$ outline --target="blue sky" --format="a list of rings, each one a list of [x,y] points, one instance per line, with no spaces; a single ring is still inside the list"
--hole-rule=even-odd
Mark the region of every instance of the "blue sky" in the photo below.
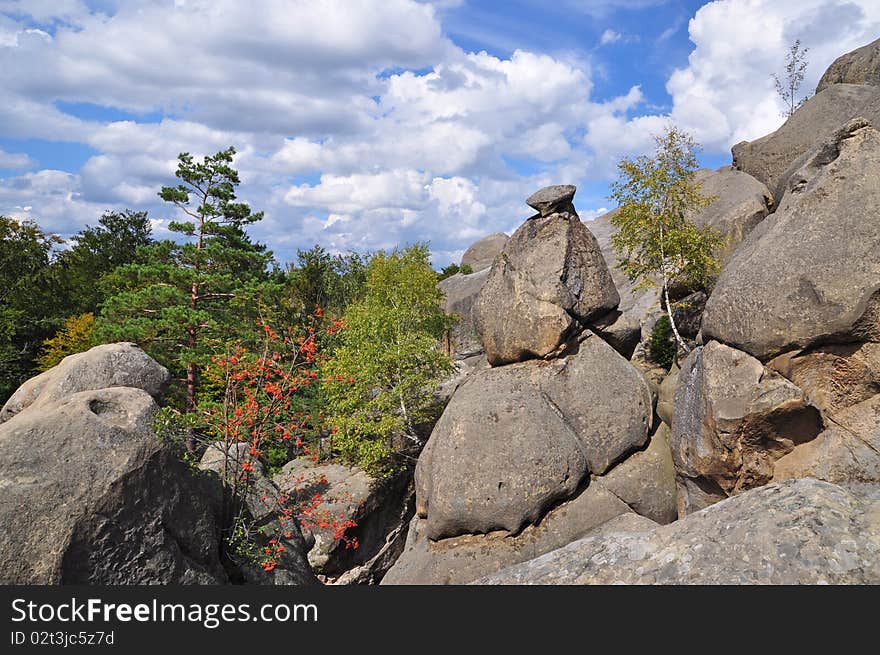
[[[472,241],[494,231],[513,231],[530,212],[522,200],[546,183],[577,183],[576,207],[586,220],[609,209],[608,188],[619,158],[648,151],[655,135],[671,120],[694,135],[703,147],[702,164],[713,168],[730,163],[730,145],[767,134],[783,122],[769,73],[780,72],[788,45],[798,37],[810,48],[806,88],[812,89],[833,58],[880,36],[880,4],[874,0],[583,0],[538,1],[296,0],[0,0],[0,80],[5,94],[0,110],[0,214],[37,220],[46,229],[68,237],[109,209],[147,209],[158,237],[175,215],[156,198],[159,187],[172,181],[176,157],[181,150],[204,156],[234,144],[243,181],[239,195],[267,216],[251,231],[284,261],[317,242],[334,251],[386,248],[415,241],[430,241],[437,266],[456,260]]]

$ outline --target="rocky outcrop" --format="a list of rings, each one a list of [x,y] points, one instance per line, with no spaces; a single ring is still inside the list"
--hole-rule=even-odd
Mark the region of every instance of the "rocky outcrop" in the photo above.
[[[790,180],[789,188],[778,210],[761,224],[722,271],[702,318],[702,336],[732,345],[765,361],[786,351],[831,342],[879,340],[876,315],[880,310],[876,293],[880,287],[880,188],[880,132],[857,119],[836,134],[833,140],[814,150],[814,154]],[[824,92],[843,87],[837,84]]]
[[[812,97],[774,133],[751,142],[742,142],[732,147],[734,168],[747,173],[761,182],[773,192],[776,203],[780,203],[785,189],[779,187],[780,178],[796,159],[813,148],[818,143],[828,138],[846,122],[860,115],[880,128],[880,88],[848,84],[834,84]]]
[[[459,320],[449,331],[445,339],[445,347],[448,354],[455,359],[464,359],[482,353],[483,348],[475,327],[473,315],[474,305],[489,275],[489,268],[467,275],[459,273],[442,280],[438,285],[445,295],[443,307],[446,314],[459,316]]]
[[[133,343],[115,343],[95,347],[87,351],[66,357],[55,367],[26,381],[9,399],[0,411],[0,424],[31,406],[37,408],[54,404],[77,392],[102,389],[110,387],[130,387],[140,389],[156,399],[160,397],[171,378],[169,373]]]
[[[880,39],[841,56],[832,63],[822,76],[816,89],[817,94],[835,84],[856,84],[880,86]]]
[[[682,364],[675,396],[671,446],[679,487],[678,499],[680,517],[696,511],[726,497],[769,482],[773,477],[775,461],[793,450],[795,446],[815,438],[822,429],[822,419],[817,409],[809,404],[802,391],[786,379],[764,367],[758,360],[744,353],[714,342],[692,351]]]
[[[151,426],[157,406],[153,397],[168,380],[168,372],[131,344],[110,344],[65,359],[60,365],[25,384],[7,405],[7,418],[0,428],[0,518],[0,580],[5,584],[214,584],[228,581],[220,561],[219,484],[191,474],[187,467],[158,443]]]
[[[563,548],[479,580],[484,584],[880,584],[880,497],[856,495],[834,485],[813,480],[800,480],[760,487],[724,501],[667,526],[654,527],[622,517],[606,525],[599,534],[574,542]]]
[[[620,299],[594,236],[580,221],[571,204],[571,193],[548,193],[533,202],[545,212],[529,219],[515,232],[496,259],[473,309],[475,325],[488,359],[493,366],[547,356],[585,325],[616,308]]]
[[[328,578],[334,578],[357,568],[357,573],[348,577],[361,583],[375,582],[380,579],[403,549],[406,526],[413,512],[409,498],[413,493],[410,475],[397,475],[385,480],[376,480],[360,468],[336,463],[318,463],[306,458],[298,458],[288,462],[272,480],[292,502],[311,506],[305,529],[313,545],[308,552],[308,560],[316,571]],[[343,525],[348,522],[355,524],[344,530],[344,538],[340,538],[332,524]],[[321,526],[322,522],[330,524],[330,528]]]
[[[748,174],[730,167],[723,167],[713,171],[704,169],[697,172],[694,180],[700,184],[700,193],[705,197],[712,199],[711,203],[688,219],[699,227],[710,226],[716,229],[725,240],[724,249],[719,253],[722,263],[728,261],[733,253],[746,237],[770,212],[773,205],[773,197],[766,186]]]
[[[493,233],[479,240],[470,246],[464,253],[461,260],[461,267],[470,266],[471,270],[475,273],[491,267],[495,258],[503,249],[509,239],[508,235],[501,233]]]
[[[467,533],[483,533],[501,529],[514,533],[537,521],[552,504],[573,495],[588,473],[601,474],[647,441],[652,409],[650,393],[642,376],[599,337],[588,334],[571,356],[547,362],[530,362],[485,370],[472,376],[460,386],[438,422],[417,465],[417,505],[419,513],[428,517],[427,533],[432,540]]]

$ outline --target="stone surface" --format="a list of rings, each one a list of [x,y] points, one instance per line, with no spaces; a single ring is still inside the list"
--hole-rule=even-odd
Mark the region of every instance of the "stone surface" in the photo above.
[[[0,425],[0,542],[0,583],[11,584],[214,584],[228,581],[219,559],[219,486],[191,474],[187,467],[159,445],[151,428],[157,405],[146,391],[125,386],[68,393],[56,402],[47,402],[44,396]],[[59,385],[45,387],[59,394]],[[77,381],[89,378],[77,376],[65,379]]]
[[[30,406],[46,406],[60,401],[77,392],[115,387],[130,387],[144,390],[151,396],[158,399],[171,379],[169,372],[133,343],[115,343],[97,346],[87,351],[66,357],[58,365],[27,381],[12,395],[0,411],[0,424]]]
[[[659,418],[668,426],[672,425],[674,410],[675,395],[679,381],[680,369],[674,362],[668,373],[659,386],[656,412]]]
[[[473,309],[474,322],[488,360],[493,366],[548,355],[584,325],[616,308],[619,298],[610,274],[594,237],[573,212],[529,219],[516,231],[496,260]]]
[[[642,337],[642,327],[637,317],[630,313],[615,311],[591,323],[591,330],[604,340],[626,359],[630,360]]]
[[[692,513],[719,499],[769,482],[773,476],[774,462],[800,444],[816,437],[822,429],[822,419],[817,409],[809,405],[802,391],[781,376],[767,369],[756,358],[714,341],[692,352],[682,364],[675,399],[671,444],[679,485],[679,516]]]
[[[518,535],[512,536],[505,532],[459,536],[437,541],[429,540],[427,533],[427,521],[416,516],[411,524],[404,552],[382,581],[382,584],[463,584],[550,551],[581,537],[618,515],[632,513],[629,507],[597,481],[576,497],[556,507],[536,526],[529,526]],[[643,518],[641,524],[651,521]]]
[[[728,261],[736,249],[754,227],[768,215],[773,205],[773,197],[769,189],[764,184],[748,174],[730,167],[723,167],[713,171],[704,169],[697,172],[694,179],[702,185],[700,191],[703,196],[715,199],[709,205],[688,219],[695,224],[701,227],[708,225],[718,230],[726,240],[726,245],[720,255],[722,263]]]
[[[817,86],[816,94],[835,84],[863,84],[880,86],[880,39],[837,58],[824,73]]]
[[[880,394],[835,413],[829,422],[829,427],[815,439],[798,447],[777,462],[774,474],[776,480],[810,477],[847,486],[867,483],[880,484]]]
[[[489,275],[489,270],[485,269],[468,275],[456,274],[440,282],[439,286],[445,295],[443,309],[447,314],[460,316],[460,320],[448,333],[445,339],[445,348],[447,353],[455,359],[464,359],[482,353],[483,349],[474,324],[473,313],[473,307]]]
[[[804,163],[790,183],[790,187],[777,211],[760,225],[734,255],[721,274],[703,312],[702,329],[704,338],[725,342],[764,360],[788,350],[835,341],[880,341],[877,319],[880,304],[874,296],[880,286],[880,147],[880,132],[859,121],[852,121],[847,129],[838,132],[835,140],[814,150],[815,156]]]
[[[449,401],[457,388],[472,374],[478,371],[489,368],[488,362],[484,354],[481,354],[454,361],[455,371],[446,379],[437,386],[434,393],[436,398],[444,405]]]
[[[880,343],[866,343],[838,344],[825,345],[803,351],[792,351],[781,355],[768,362],[767,366],[791,381],[803,391],[810,401],[824,412],[833,414],[843,409],[866,400],[880,393]]]
[[[670,429],[662,422],[644,451],[637,452],[599,478],[606,489],[623,501],[635,512],[657,523],[664,524],[674,521],[677,517],[677,496],[674,465],[669,444]]]
[[[461,260],[461,266],[469,265],[474,273],[491,267],[495,258],[503,249],[509,239],[508,235],[503,233],[494,233],[479,240],[470,246],[464,253]]]
[[[600,474],[646,443],[651,422],[652,402],[646,380],[604,341],[588,333],[575,351],[564,359],[530,362],[485,370],[474,374],[459,387],[436,426],[416,467],[417,513],[427,517],[427,531],[431,539],[496,530],[519,531],[524,525],[535,522],[552,504],[571,496],[589,473]]]
[[[773,133],[751,142],[742,142],[732,147],[735,168],[749,174],[764,184],[774,195],[776,203],[780,203],[782,195],[778,183],[781,177],[796,159],[830,136],[846,122],[860,115],[880,128],[880,88],[876,87],[847,84],[835,84],[812,97],[777,130]]]
[[[558,212],[573,210],[572,203],[576,190],[575,185],[553,185],[541,189],[530,196],[526,201],[529,206],[538,211],[541,217],[545,217]]]
[[[834,485],[813,480],[797,480],[754,489],[671,524],[650,529],[619,523],[620,529],[579,540],[563,548],[479,580],[484,584],[880,584],[880,499],[856,495]]]

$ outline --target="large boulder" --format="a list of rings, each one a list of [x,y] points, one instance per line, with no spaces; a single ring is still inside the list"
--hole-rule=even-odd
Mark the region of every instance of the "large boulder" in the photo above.
[[[569,201],[563,211],[531,217],[515,232],[496,259],[473,309],[474,322],[490,364],[497,365],[547,356],[584,325],[616,308],[619,297],[595,238],[579,219]],[[547,200],[550,208],[558,206]]]
[[[484,584],[880,584],[880,497],[854,494],[838,486],[813,480],[797,480],[753,489],[669,525],[652,528],[620,517],[594,536],[587,537],[558,550],[479,580]]]
[[[152,422],[157,406],[150,394],[138,388],[115,387],[69,393],[50,403],[42,398],[0,424],[0,517],[0,580],[4,584],[214,584],[228,581],[220,561],[219,486],[208,480],[192,476],[187,466],[161,446],[153,433]],[[47,384],[46,390],[61,394],[60,387]],[[57,376],[62,379],[78,381],[84,378]]]
[[[779,185],[780,178],[796,159],[811,149],[819,142],[831,136],[839,127],[855,117],[861,116],[873,123],[875,127],[880,127],[880,88],[848,84],[834,84],[812,97],[799,109],[775,132],[751,142],[742,142],[732,147],[734,167],[757,179],[773,192],[776,203],[780,203],[784,190]]]
[[[880,86],[880,39],[837,58],[824,73],[816,89],[817,94],[834,84],[858,84]]]
[[[114,343],[97,346],[87,351],[66,357],[56,366],[26,381],[9,399],[0,411],[0,424],[26,408],[52,405],[77,392],[115,387],[130,387],[143,390],[154,398],[158,399],[172,378],[168,372],[133,343]]]
[[[694,350],[682,364],[675,396],[671,444],[679,486],[679,515],[689,514],[726,497],[768,482],[772,479],[775,461],[793,450],[795,446],[816,437],[822,429],[822,419],[818,410],[809,404],[801,390],[781,376],[767,369],[756,358],[716,342],[711,342],[705,346]]]
[[[445,345],[447,353],[456,359],[464,359],[482,353],[483,349],[474,324],[473,313],[473,307],[489,275],[489,268],[467,275],[459,273],[444,279],[439,283],[439,287],[445,294],[443,309],[448,315],[457,315],[460,320],[447,332]]]
[[[713,171],[704,169],[697,172],[694,179],[701,184],[700,192],[703,196],[714,199],[709,205],[688,218],[699,227],[710,226],[719,231],[726,241],[724,249],[720,254],[722,263],[728,261],[738,246],[752,230],[769,214],[773,204],[773,197],[766,186],[750,175],[730,167],[723,167]]]
[[[463,255],[461,261],[461,267],[470,266],[474,273],[491,267],[495,258],[503,249],[509,239],[508,235],[501,233],[493,233],[481,239],[470,246]]]
[[[516,563],[525,561],[551,551],[584,536],[614,517],[633,513],[628,506],[599,482],[595,482],[576,497],[557,506],[537,525],[531,525],[515,536],[503,531],[497,531],[487,534],[463,535],[437,541],[429,539],[426,519],[416,517],[412,520],[403,553],[383,579],[382,584],[410,584],[414,585],[467,583]]]
[[[774,474],[776,480],[810,477],[846,486],[869,484],[880,484],[880,394],[837,412],[831,420],[828,428],[815,439],[798,447],[777,462]]]
[[[538,520],[551,505],[573,495],[589,473],[599,475],[647,442],[652,412],[652,398],[643,376],[601,339],[587,331],[568,357],[549,361],[536,361],[479,371],[460,385],[435,427],[416,468],[417,511],[427,518],[427,534],[431,539],[501,530],[513,533]]]
[[[877,319],[880,303],[875,295],[880,287],[880,167],[880,132],[856,119],[835,134],[833,139],[816,150],[793,177],[780,207],[755,230],[722,271],[702,317],[702,335],[734,346],[764,360],[788,350],[829,342],[880,341]],[[844,85],[836,85],[823,92],[829,92]]]

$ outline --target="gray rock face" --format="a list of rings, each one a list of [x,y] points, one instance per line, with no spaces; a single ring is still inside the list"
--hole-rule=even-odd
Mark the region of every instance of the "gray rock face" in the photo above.
[[[417,513],[427,517],[427,535],[432,539],[502,530],[514,533],[539,519],[552,504],[573,495],[588,473],[601,474],[626,455],[646,443],[651,420],[651,396],[644,378],[601,339],[591,334],[580,343],[577,354],[547,362],[530,362],[477,372],[458,388],[435,428],[416,467]]]
[[[723,498],[769,482],[773,475],[775,461],[793,450],[795,446],[816,437],[822,429],[822,420],[818,410],[808,404],[802,392],[787,380],[765,368],[758,360],[744,353],[711,341],[705,346],[694,350],[682,364],[676,393],[672,429],[671,449],[679,484],[679,516],[689,514]]]
[[[780,208],[760,225],[722,271],[702,317],[703,338],[724,342],[765,360],[785,351],[835,341],[879,341],[877,322],[878,302],[875,295],[880,286],[880,176],[880,132],[855,120],[837,134],[834,141],[814,150],[815,154],[793,176]],[[835,84],[824,92],[850,87]]]
[[[775,480],[810,477],[846,486],[865,483],[880,484],[880,394],[835,413],[828,428],[815,439],[798,447],[777,462],[774,476]]]
[[[53,368],[25,382],[9,399],[0,412],[0,424],[30,406],[44,406],[53,404],[77,392],[115,387],[130,387],[144,390],[154,398],[159,398],[170,381],[170,373],[133,343],[115,343],[95,347],[87,351],[69,356]]]
[[[671,426],[674,412],[674,408],[675,396],[679,381],[680,369],[674,362],[668,373],[659,386],[656,411],[658,416],[667,426]]]
[[[552,186],[544,187],[529,197],[526,201],[528,205],[539,212],[541,217],[545,217],[558,212],[573,212],[572,202],[576,191],[576,187],[572,185],[556,185]]]
[[[766,186],[748,174],[730,167],[723,167],[715,171],[703,170],[697,172],[695,178],[701,185],[701,194],[706,197],[714,198],[713,202],[690,218],[691,222],[701,227],[707,225],[715,228],[728,240],[720,258],[723,263],[729,260],[735,250],[756,225],[768,215],[773,204],[773,197]]]
[[[792,351],[779,356],[768,362],[767,366],[792,382],[802,390],[810,401],[824,412],[833,414],[841,410],[869,399],[880,392],[880,344],[870,342],[847,344],[830,344],[803,351]]]
[[[473,308],[474,323],[489,361],[492,366],[546,356],[558,348],[582,324],[586,324],[616,308],[620,298],[595,239],[573,211],[529,219],[516,231],[494,263],[487,280]]]
[[[813,480],[799,480],[753,489],[671,524],[650,529],[618,521],[619,530],[581,539],[563,548],[479,580],[484,584],[880,584],[880,500],[854,494],[834,485]]]
[[[508,235],[501,233],[494,233],[483,238],[471,245],[464,253],[461,260],[461,266],[469,265],[474,273],[491,267],[495,258],[503,249],[509,239]]]
[[[841,56],[832,63],[823,75],[816,89],[817,94],[834,84],[860,84],[880,86],[880,39]]]
[[[835,84],[812,97],[776,132],[751,142],[742,142],[732,147],[734,167],[754,177],[773,192],[777,204],[782,201],[778,181],[796,159],[833,134],[842,124],[861,115],[876,126],[880,126],[880,88],[847,84]]]
[[[446,349],[448,354],[456,359],[464,359],[482,353],[483,349],[474,324],[473,307],[489,275],[489,270],[485,269],[468,275],[456,274],[440,282],[439,287],[445,293],[444,310],[447,314],[460,316],[460,320],[450,331],[446,339]]]
[[[493,532],[489,534],[464,535],[438,541],[431,541],[427,535],[427,520],[416,517],[411,523],[404,552],[382,580],[381,584],[463,584],[493,573],[513,564],[531,559],[582,537],[611,519],[622,514],[631,515],[631,508],[596,481],[576,497],[557,506],[538,525],[526,527],[519,535],[512,536],[505,532]],[[652,522],[642,518],[642,525]]]
[[[186,466],[159,445],[151,428],[156,405],[147,391],[126,386],[75,392],[50,403],[43,396],[0,425],[0,521],[0,580],[5,584],[211,584],[226,582],[226,575],[219,561],[219,488],[208,481],[193,477]],[[60,388],[46,384],[47,391]]]

